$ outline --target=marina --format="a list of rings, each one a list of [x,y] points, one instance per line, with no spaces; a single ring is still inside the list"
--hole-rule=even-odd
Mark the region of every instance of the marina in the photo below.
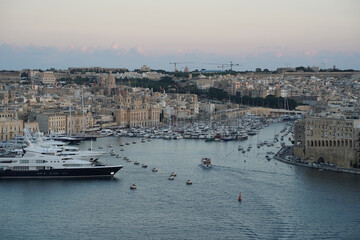
[[[7,218],[1,225],[0,230],[9,240],[23,236],[29,239],[63,238],[64,227],[71,233],[73,238],[106,239],[116,236],[126,239],[155,238],[201,239],[205,237],[209,239],[233,239],[241,237],[245,239],[300,239],[319,238],[354,239],[357,235],[356,229],[360,211],[352,206],[359,202],[360,190],[359,176],[326,171],[287,164],[276,160],[267,161],[265,155],[272,156],[281,149],[282,143],[280,139],[286,132],[281,133],[288,123],[274,123],[258,131],[258,135],[250,136],[245,141],[211,142],[195,139],[182,139],[171,141],[164,139],[154,139],[150,142],[131,144],[123,146],[127,156],[121,159],[111,155],[111,149],[116,154],[120,153],[120,143],[139,141],[137,138],[112,136],[100,138],[92,142],[94,149],[103,146],[104,155],[97,161],[110,165],[125,165],[112,179],[56,179],[0,180],[0,210]],[[206,156],[212,159],[212,167],[207,170],[199,166],[199,160]],[[256,147],[259,142],[273,142],[275,134],[279,134],[279,141],[273,145]],[[81,150],[89,149],[91,141],[84,141],[77,146]],[[239,144],[250,150],[244,153],[238,150]],[[149,166],[145,168],[132,164],[135,162]],[[290,144],[287,134],[283,144]],[[51,206],[42,204],[44,202],[52,202]],[[313,222],[314,213],[319,221]],[[16,230],[12,227],[15,223],[19,226]],[[102,223],[94,227],[93,222]],[[343,231],[345,225],[350,231]],[[241,201],[237,200],[241,191]],[[32,220],[31,225],[25,223]]]
[[[177,239],[181,240],[294,239],[360,239],[360,79],[359,16],[360,1],[154,1],[15,1],[3,0],[1,4],[0,88],[0,240],[58,240]]]

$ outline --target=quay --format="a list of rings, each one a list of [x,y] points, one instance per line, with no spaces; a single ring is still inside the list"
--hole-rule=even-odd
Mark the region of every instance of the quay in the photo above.
[[[343,167],[332,166],[325,164],[320,164],[307,162],[293,155],[293,146],[283,146],[273,157],[273,158],[279,161],[289,164],[291,164],[304,167],[313,168],[321,170],[325,170],[353,174],[360,175],[360,169],[342,168]]]

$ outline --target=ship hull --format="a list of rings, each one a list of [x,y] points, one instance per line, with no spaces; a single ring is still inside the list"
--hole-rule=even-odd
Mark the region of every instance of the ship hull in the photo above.
[[[98,166],[100,167],[80,168],[67,168],[61,169],[39,170],[13,171],[11,170],[0,170],[0,178],[103,178],[112,177],[124,166]]]

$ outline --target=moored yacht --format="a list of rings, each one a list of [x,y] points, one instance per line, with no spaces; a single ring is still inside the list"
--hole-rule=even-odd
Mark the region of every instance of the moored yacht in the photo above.
[[[68,145],[60,146],[50,144],[51,141],[49,141],[49,145],[45,144],[37,143],[29,143],[28,141],[28,146],[23,149],[27,152],[32,152],[45,155],[52,155],[67,156],[81,160],[94,161],[98,160],[99,158],[105,154],[105,152],[99,151],[92,151],[94,150],[86,151],[80,151],[77,147],[67,146]]]
[[[81,138],[73,137],[68,135],[62,134],[55,134],[57,135],[51,134],[46,137],[47,140],[53,140],[57,141],[68,142],[70,144],[76,144],[80,143],[82,139]]]
[[[97,164],[93,164],[87,161],[73,159],[69,159],[59,156],[44,155],[40,154],[25,152],[23,156],[18,157],[0,158],[0,178],[61,178],[68,177],[72,178],[83,177],[112,177],[124,166],[122,165],[109,166]]]

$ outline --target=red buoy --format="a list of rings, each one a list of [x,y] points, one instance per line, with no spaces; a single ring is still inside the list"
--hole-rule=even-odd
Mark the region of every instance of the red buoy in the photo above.
[[[239,201],[243,200],[241,198],[241,191],[239,194],[238,201]]]

